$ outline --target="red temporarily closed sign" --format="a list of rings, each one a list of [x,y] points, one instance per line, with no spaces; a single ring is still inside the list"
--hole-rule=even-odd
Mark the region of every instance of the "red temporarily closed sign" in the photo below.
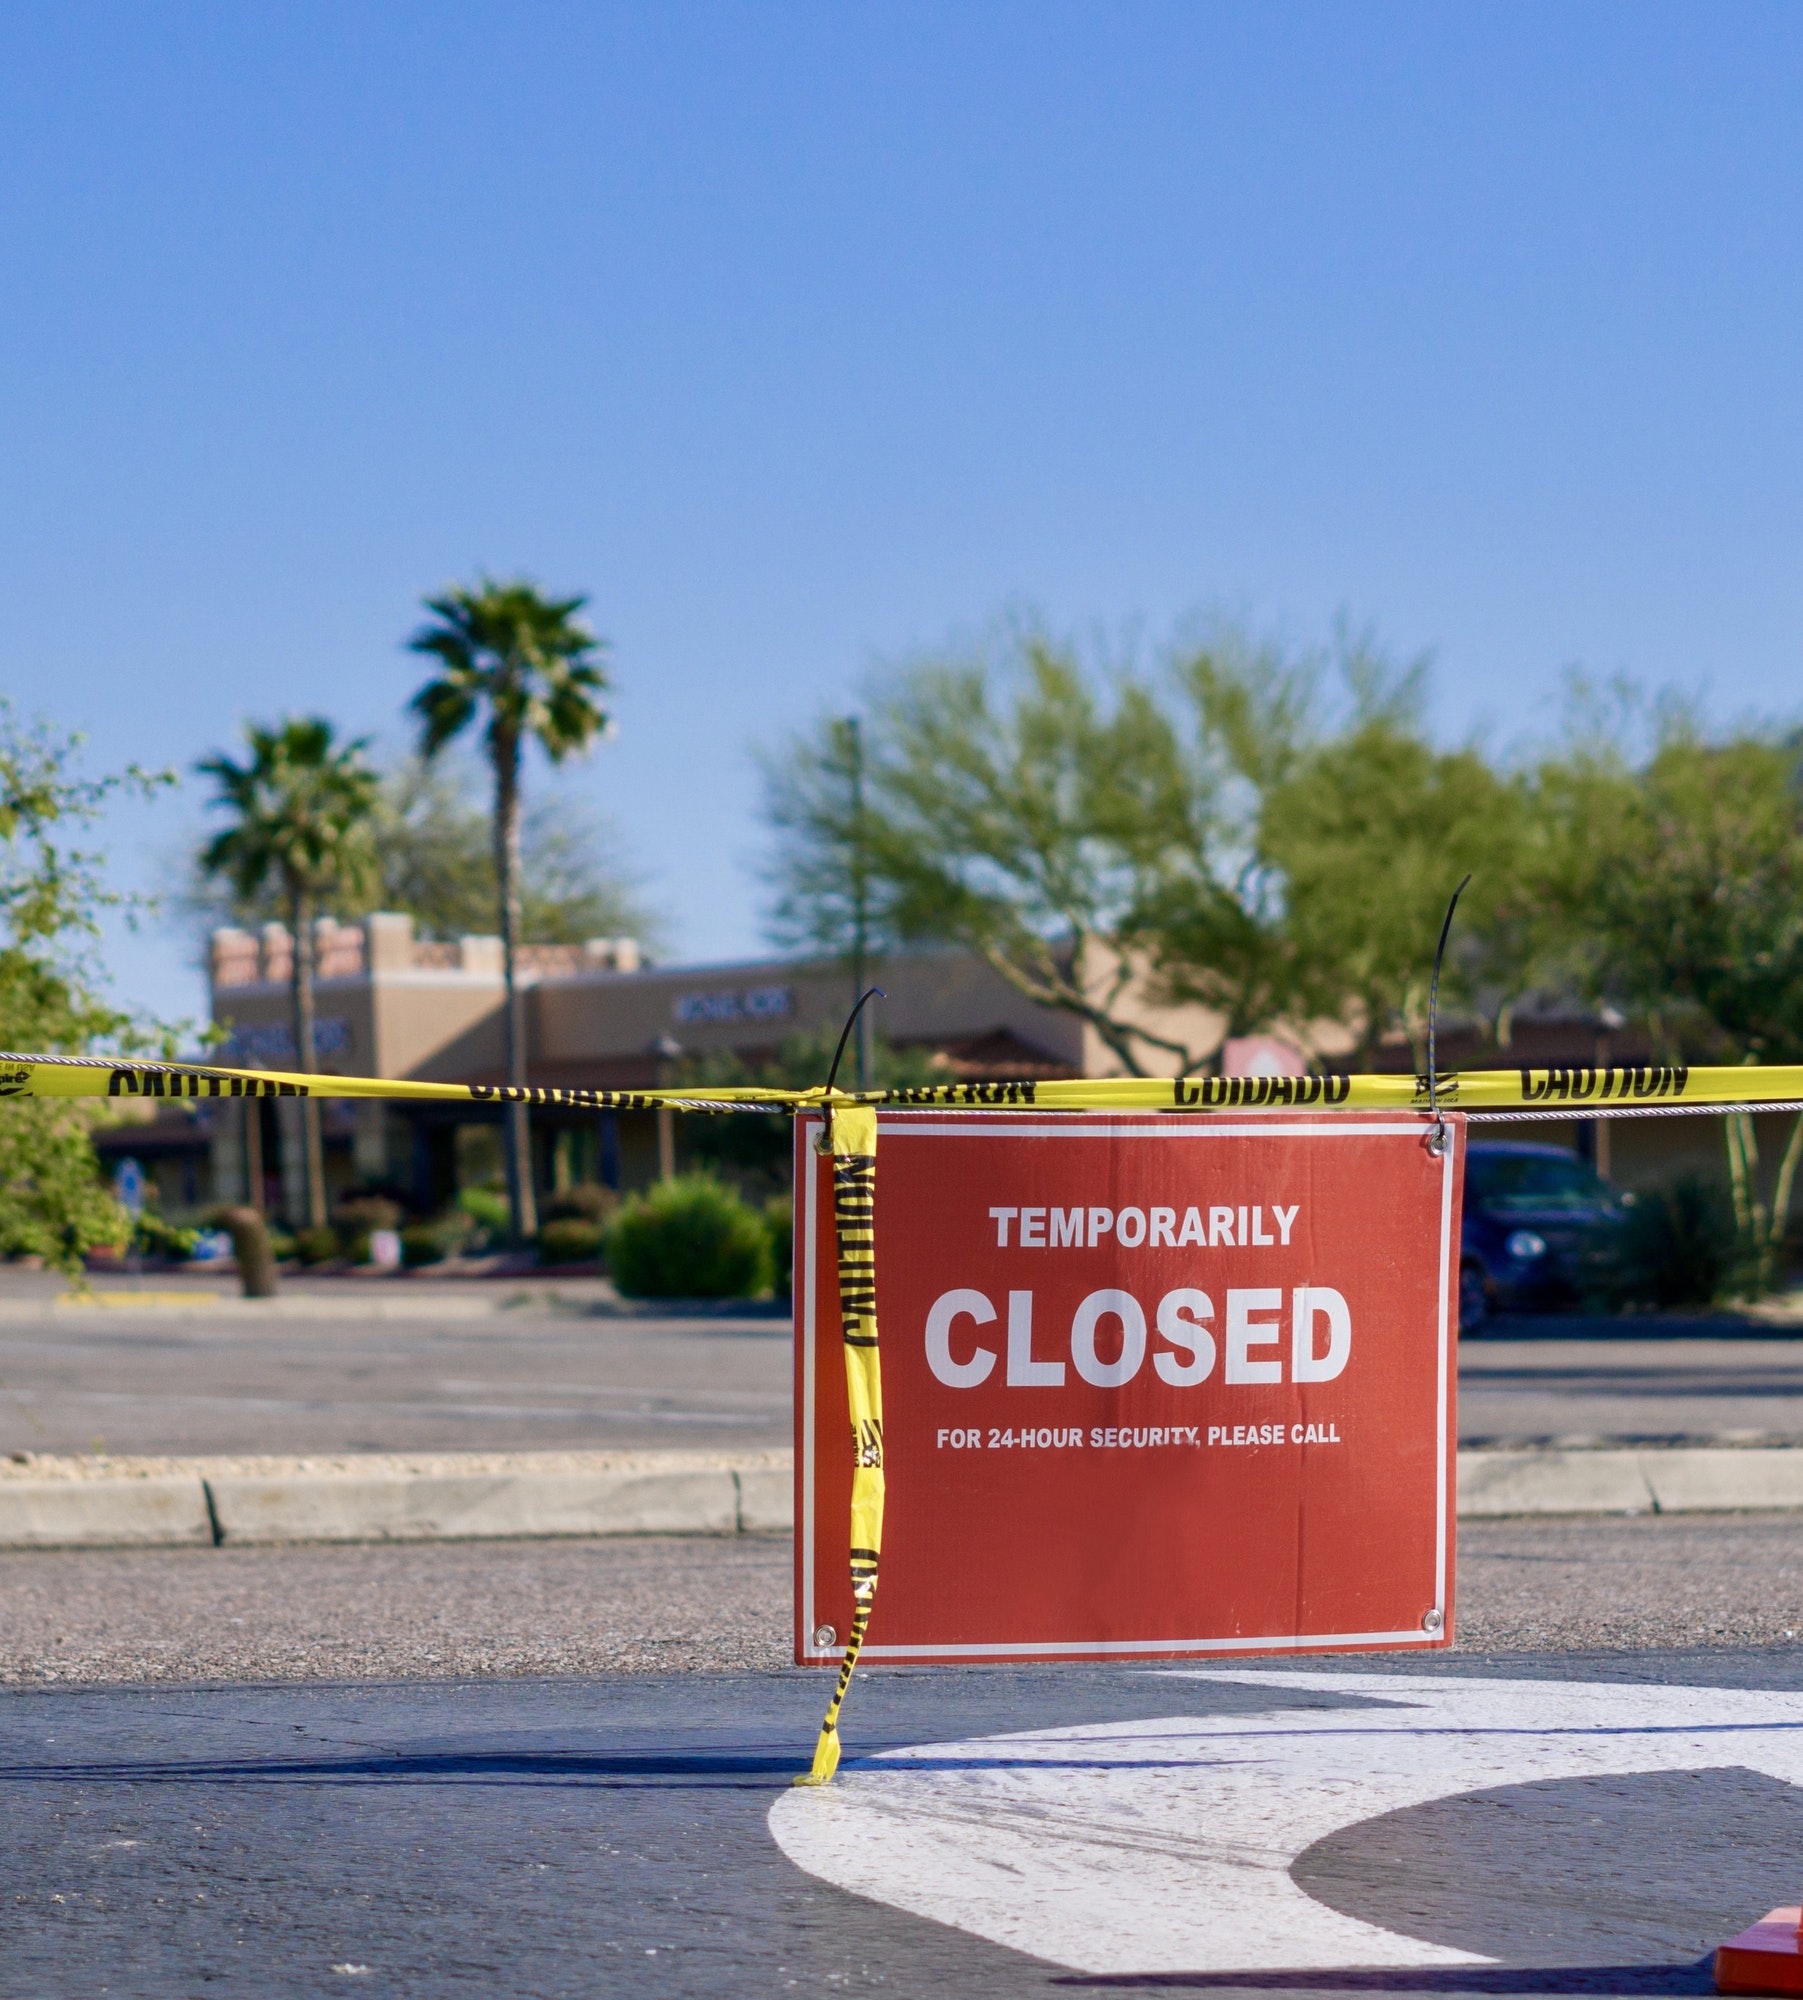
[[[876,1234],[887,1492],[880,1578],[865,1658],[947,1662],[1445,1645],[1452,1630],[1456,1299],[1463,1131],[1437,1156],[1419,1116],[885,1112],[877,1150]],[[797,1124],[797,1659],[837,1658],[852,1612],[847,1565],[851,1448],[837,1306],[829,1165],[813,1152],[818,1120]]]

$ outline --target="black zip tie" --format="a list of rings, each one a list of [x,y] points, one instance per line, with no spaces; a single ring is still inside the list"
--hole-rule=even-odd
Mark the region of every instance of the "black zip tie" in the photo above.
[[[1443,960],[1458,901],[1474,876],[1468,871],[1453,893],[1448,905],[1437,945],[1430,988],[1428,1032],[1428,1090],[1430,1111],[1434,1122],[1427,1144],[1429,1154],[1437,1158],[1444,1155],[1448,1142],[1446,1124],[1439,1105],[1437,1061],[1437,998]]]
[[[832,1124],[833,1112],[832,1097],[840,1065],[854,1027],[863,1008],[873,998],[886,999],[885,990],[873,985],[863,992],[854,1005],[844,1024],[830,1069],[826,1087],[827,1097],[824,1109],[825,1126],[816,1150],[829,1154],[832,1149]]]

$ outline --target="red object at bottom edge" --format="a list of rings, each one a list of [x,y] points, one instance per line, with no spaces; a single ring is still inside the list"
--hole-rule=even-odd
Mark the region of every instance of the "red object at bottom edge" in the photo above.
[[[1791,1906],[1773,1910],[1762,1920],[1720,1946],[1714,1956],[1715,1989],[1722,1994],[1803,1994],[1803,1937],[1798,1936],[1803,1909]]]

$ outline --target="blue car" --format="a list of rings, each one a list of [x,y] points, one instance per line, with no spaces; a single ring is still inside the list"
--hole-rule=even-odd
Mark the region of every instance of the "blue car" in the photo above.
[[[1466,1154],[1460,1286],[1460,1331],[1474,1332],[1493,1312],[1551,1310],[1574,1305],[1581,1297],[1583,1268],[1621,1224],[1630,1198],[1604,1182],[1584,1160],[1559,1147],[1524,1143],[1469,1144]]]

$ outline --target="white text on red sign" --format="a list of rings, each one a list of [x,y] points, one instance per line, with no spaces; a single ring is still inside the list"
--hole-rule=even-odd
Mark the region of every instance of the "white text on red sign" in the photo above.
[[[1269,1209],[1277,1231],[1274,1236],[1266,1226],[1264,1205],[1188,1206],[1180,1212],[1174,1207],[1123,1207],[1118,1211],[1104,1206],[1046,1207],[991,1207],[987,1212],[997,1227],[997,1248],[1095,1248],[1106,1239],[1124,1248],[1237,1247],[1288,1247],[1299,1204]]]
[[[1073,1316],[1067,1343],[1070,1365],[1082,1380],[1095,1388],[1118,1389],[1134,1379],[1148,1356],[1149,1339],[1146,1312],[1131,1292],[1107,1287],[1085,1296]],[[1282,1318],[1284,1295],[1279,1287],[1228,1288],[1222,1332],[1222,1381],[1229,1385],[1271,1385],[1286,1380]],[[997,1365],[999,1353],[972,1335],[999,1318],[995,1306],[982,1291],[961,1287],[940,1295],[928,1313],[925,1330],[926,1359],[935,1378],[949,1388],[970,1389],[987,1382]],[[1296,1384],[1336,1380],[1351,1358],[1351,1313],[1340,1291],[1324,1286],[1296,1286],[1290,1294],[1288,1379]],[[1209,1293],[1182,1286],[1165,1294],[1156,1305],[1155,1330],[1165,1344],[1151,1353],[1153,1370],[1169,1386],[1186,1389],[1210,1380],[1220,1356],[1211,1326],[1217,1312]],[[1008,1292],[1005,1380],[1009,1387],[1061,1387],[1067,1379],[1063,1357],[1034,1354],[1033,1292]],[[1320,1321],[1325,1321],[1326,1347],[1319,1347]]]

